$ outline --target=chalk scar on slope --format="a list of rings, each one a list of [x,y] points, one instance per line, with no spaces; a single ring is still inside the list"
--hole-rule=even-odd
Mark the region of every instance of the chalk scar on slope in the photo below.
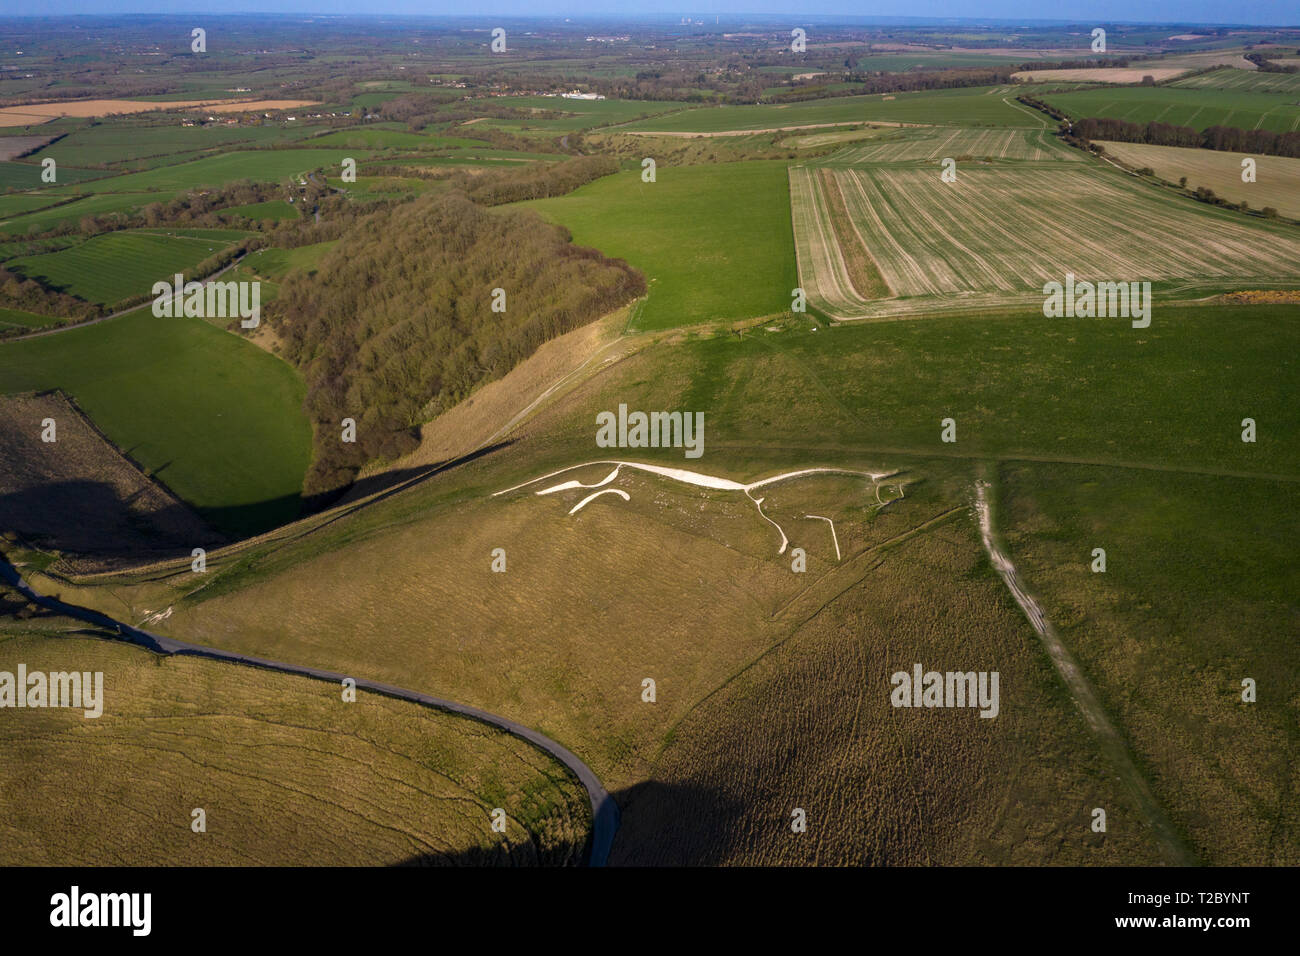
[[[573,515],[584,507],[593,500],[603,495],[610,494],[621,496],[624,501],[630,500],[630,495],[626,492],[619,489],[602,489],[589,495],[584,498],[567,513]]]
[[[828,467],[813,467],[783,473],[746,484],[727,478],[689,470],[622,460],[596,460],[573,465],[554,471],[492,494],[496,497],[517,491],[577,469],[600,465],[613,465],[613,470],[600,481],[588,484],[573,479],[533,492],[537,495],[546,495],[577,488],[586,489],[599,489],[616,479],[623,468],[643,471],[693,486],[726,491],[741,491],[753,502],[760,516],[778,530],[781,540],[777,554],[784,554],[789,544],[789,540],[781,525],[766,514],[761,507],[766,498],[757,498],[752,494],[753,490],[795,478],[813,474],[838,474],[870,478],[874,485],[881,480],[898,474],[897,470],[881,473],[859,470]],[[569,511],[570,516],[602,493],[615,492],[630,501],[630,496],[616,489],[607,489],[588,496]],[[838,539],[836,539],[837,561],[839,557]],[[878,487],[876,493],[879,502]]]

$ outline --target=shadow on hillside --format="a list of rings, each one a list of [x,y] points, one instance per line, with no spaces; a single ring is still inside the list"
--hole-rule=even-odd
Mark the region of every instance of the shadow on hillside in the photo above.
[[[353,508],[375,504],[401,491],[508,446],[508,441],[500,442],[456,459],[369,476],[333,494],[306,500],[295,494],[239,506],[193,509],[177,501],[147,510],[108,482],[86,479],[44,480],[0,494],[0,533],[12,532],[37,549],[59,553],[83,570],[106,570],[189,557],[195,547],[211,549],[266,532],[341,503]]]
[[[362,477],[347,486],[325,493],[304,499],[303,506],[304,515],[319,512],[337,504],[355,504],[372,495],[379,495],[373,501],[380,501],[406,486],[418,484],[423,481],[509,447],[515,441],[511,439],[485,446],[460,457],[421,466],[396,469]]]
[[[0,531],[13,532],[40,549],[91,559],[139,563],[189,555],[194,547],[218,547],[226,539],[198,521],[193,511],[176,502],[146,510],[136,507],[132,496],[122,496],[112,484],[98,481],[74,479],[45,482],[0,494]]]
[[[741,816],[739,804],[712,788],[648,781],[612,794],[622,817],[609,859],[610,866],[716,866],[732,860],[736,837],[733,822]],[[587,859],[587,847],[567,843],[550,851],[541,862],[531,846],[508,851],[476,849],[460,853],[416,855],[401,862],[397,866],[453,866],[482,867],[546,865],[579,865]]]

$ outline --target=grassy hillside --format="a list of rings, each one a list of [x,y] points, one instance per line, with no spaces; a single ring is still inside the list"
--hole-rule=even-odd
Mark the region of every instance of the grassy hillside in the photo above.
[[[1131,473],[1085,466],[1022,464],[1004,469],[1003,494],[1011,555],[1045,600],[1045,607],[1112,713],[1119,715],[1140,759],[1167,794],[1176,819],[1204,857],[1228,865],[1295,865],[1300,858],[1300,815],[1295,800],[1300,729],[1293,690],[1300,682],[1300,652],[1292,639],[1300,577],[1291,558],[1300,528],[1300,484],[1193,475]],[[1242,702],[1242,678],[1258,682],[1257,703]],[[1106,573],[1092,573],[1092,549],[1106,550]]]
[[[1047,320],[1037,313],[903,322],[695,337],[648,346],[590,376],[524,426],[509,446],[309,533],[315,522],[211,562],[213,582],[187,599],[180,579],[113,588],[134,610],[173,606],[162,628],[208,643],[294,657],[429,687],[537,726],[581,755],[624,803],[628,860],[778,862],[817,860],[1048,862],[1158,859],[1125,795],[1088,750],[1092,743],[1023,619],[975,548],[968,503],[976,462],[985,459],[1092,461],[1115,467],[1114,498],[1131,494],[1158,518],[1154,494],[1168,473],[1300,476],[1292,437],[1300,432],[1288,386],[1298,328],[1288,307],[1170,309],[1147,331],[1104,320]],[[808,479],[767,489],[764,508],[809,555],[808,576],[793,574],[772,528],[739,493],[702,491],[641,474],[618,479],[629,500],[608,496],[570,515],[584,489],[551,496],[491,494],[564,465],[609,455],[593,446],[593,415],[618,404],[706,411],[705,457],[686,467],[746,479],[813,464],[901,471],[907,496],[883,511],[856,479]],[[1004,718],[935,721],[882,709],[887,673],[917,661],[942,669],[1004,669]],[[1148,759],[1141,723],[1118,705],[1113,712],[1160,800],[1206,861],[1228,861],[1268,849],[1258,827],[1216,834],[1195,820],[1197,795],[1166,776],[1215,759],[1205,740],[1161,769]],[[1205,585],[1208,602],[1240,573],[1259,578],[1248,593],[1288,594],[1286,562],[1247,556],[1241,572],[1203,580],[1169,567],[1171,592]],[[1288,496],[1252,495],[1252,523],[1279,525],[1267,541],[1286,541]],[[804,807],[820,828],[805,844],[788,842],[793,807]],[[1102,804],[1120,820],[1103,841],[1088,837],[1087,813]],[[857,781],[843,802],[828,803],[812,780]],[[1268,604],[1241,623],[1263,636],[1278,632]],[[1161,693],[1152,720],[1173,721],[1183,705],[1177,694]],[[1261,638],[1256,667],[1287,666],[1275,643]],[[621,453],[682,467],[680,449]],[[836,562],[825,525],[805,515],[831,515],[845,558]],[[1240,420],[1248,414],[1262,424],[1258,444],[1240,442]],[[1232,789],[1223,812],[1246,815],[1252,796]],[[389,635],[382,661],[356,628]],[[565,475],[591,485],[610,470],[596,466]],[[939,441],[944,416],[957,420],[957,444]],[[657,703],[640,702],[641,680],[657,680]],[[507,573],[489,570],[495,547],[507,549]],[[987,794],[993,767],[1019,769]],[[870,797],[901,791],[902,802]]]
[[[607,255],[624,259],[644,272],[651,281],[649,297],[633,322],[636,329],[662,329],[708,321],[741,319],[787,311],[795,283],[786,165],[777,161],[708,166],[657,168],[655,183],[642,183],[640,171],[621,173],[587,185],[566,196],[525,203],[550,220],[568,227],[577,243],[595,247]]]
[[[365,693],[348,705],[334,685],[198,659],[159,659],[141,649],[66,634],[76,622],[38,618],[0,623],[0,667],[12,671],[20,661],[31,670],[103,672],[103,715],[95,720],[68,709],[23,710],[0,725],[6,759],[0,772],[0,862],[7,866],[193,865],[570,865],[581,862],[590,813],[585,793],[558,763],[528,745],[481,723]],[[490,815],[497,806],[507,810],[507,832],[492,833]],[[197,807],[206,812],[206,833],[193,833],[191,812]]]

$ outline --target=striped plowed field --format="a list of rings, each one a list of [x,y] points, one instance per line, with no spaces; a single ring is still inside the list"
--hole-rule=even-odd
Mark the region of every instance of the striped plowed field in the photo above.
[[[831,170],[855,226],[884,279],[897,297],[988,297],[991,303],[1041,292],[1043,284],[1072,272],[1081,279],[1121,281],[1194,279],[1200,281],[1300,278],[1300,238],[1223,210],[1159,192],[1107,170],[1074,167],[960,168],[956,183],[942,183],[936,168],[835,168]],[[820,248],[835,236],[811,177],[796,188],[796,170],[792,170],[792,204],[801,280],[812,301],[838,319],[869,315],[866,299],[852,303],[833,251]],[[811,203],[812,213],[798,208]]]
[[[1009,160],[1040,161],[1054,160],[1081,161],[1084,155],[1054,141],[1049,131],[1017,129],[965,129],[942,127],[933,127],[906,131],[880,140],[855,143],[838,151],[823,161],[829,165],[851,165],[911,162],[962,157]]]

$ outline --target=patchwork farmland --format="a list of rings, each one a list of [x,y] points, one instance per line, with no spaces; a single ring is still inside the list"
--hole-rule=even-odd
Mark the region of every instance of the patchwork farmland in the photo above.
[[[793,219],[802,283],[814,304],[836,318],[855,318],[927,308],[930,303],[905,301],[919,297],[949,296],[948,303],[995,304],[1041,295],[1042,284],[1071,272],[1082,279],[1219,281],[1293,279],[1300,270],[1300,238],[1182,198],[1160,195],[1118,173],[1092,167],[964,168],[955,183],[943,183],[934,169],[877,167],[831,169],[856,231],[897,299],[874,306],[852,297],[826,204],[813,195],[823,188],[808,166],[790,170]]]
[[[187,53],[189,16],[128,16],[69,31],[61,18],[0,16],[0,111],[55,99],[75,113],[134,103],[123,115],[49,117],[0,131],[0,651],[0,742],[0,865],[304,863],[981,866],[980,888],[1004,865],[1063,867],[1300,862],[1297,535],[1300,531],[1300,217],[1300,160],[1257,155],[1258,181],[1240,184],[1241,153],[1082,141],[1069,116],[1288,130],[1300,121],[1296,75],[1270,71],[1300,46],[1300,29],[1107,24],[1108,50],[1091,51],[1086,21],[1049,28],[975,20],[956,26],[813,21],[801,52],[785,19],[579,22],[507,20],[508,49],[490,50],[486,20],[464,10],[460,24],[396,16],[213,16],[210,54]],[[104,719],[6,707],[6,673],[18,661],[107,671]],[[153,315],[154,282],[216,273],[261,298],[255,328],[222,314]],[[1044,317],[1045,282],[1151,283],[1153,317]],[[1289,138],[1225,134],[1180,141],[1291,153]],[[947,680],[947,701],[927,701],[925,669]],[[193,807],[208,807],[209,835],[190,832]],[[181,110],[187,100],[222,100],[235,109]],[[602,412],[628,422],[612,448]],[[1086,918],[1110,922],[1096,898],[1082,900]]]

